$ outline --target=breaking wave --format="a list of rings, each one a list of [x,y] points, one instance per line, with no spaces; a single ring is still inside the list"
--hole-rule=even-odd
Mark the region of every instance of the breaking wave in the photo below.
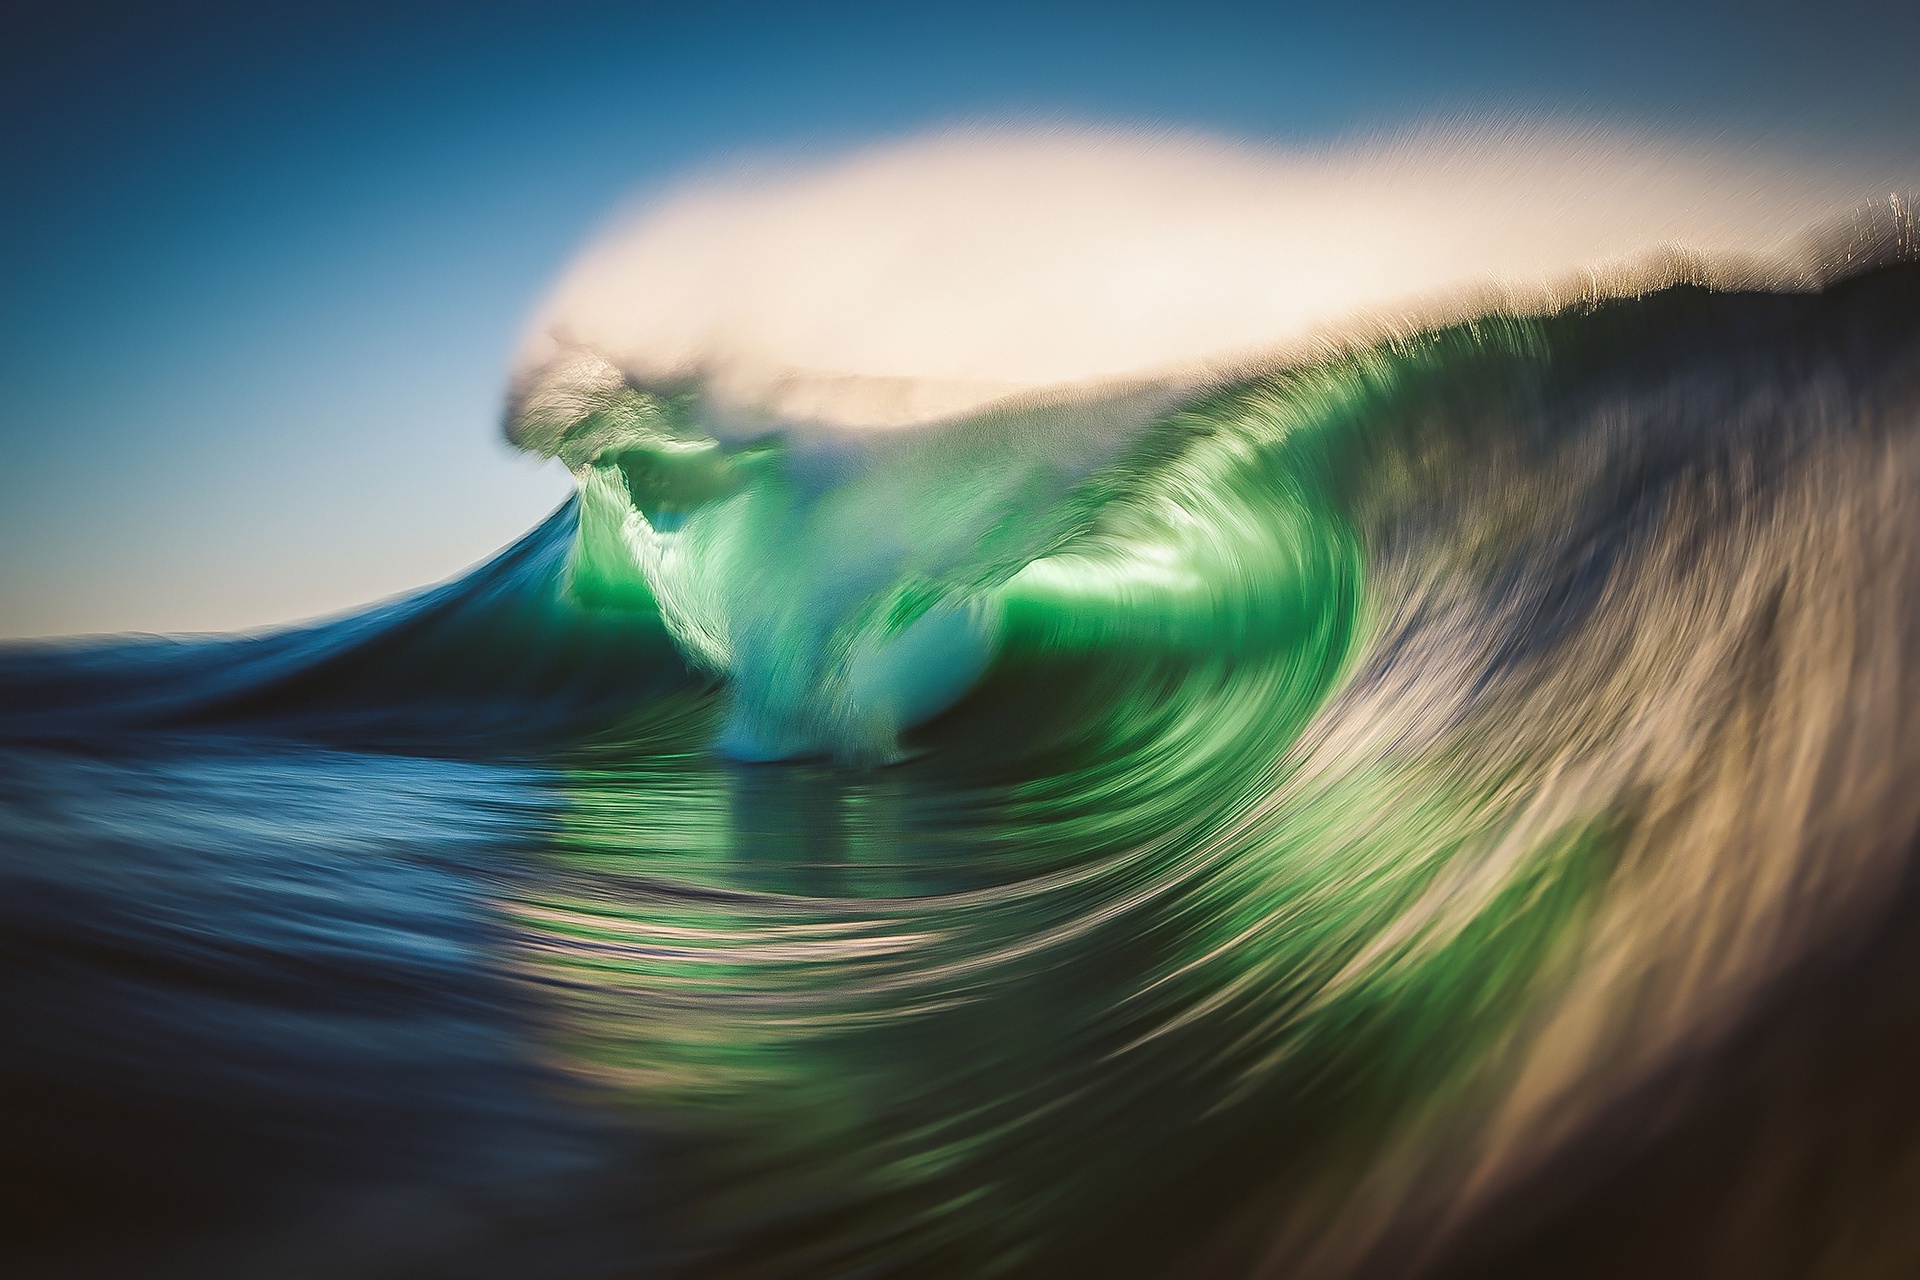
[[[1905,1017],[1915,997],[1860,978],[1858,958],[1898,929],[1920,827],[1920,541],[1920,285],[1910,213],[1896,200],[1759,290],[1690,259],[1601,288],[1361,330],[1252,361],[1150,370],[1117,357],[1047,365],[1025,390],[990,361],[952,366],[967,394],[917,402],[884,365],[842,359],[825,375],[715,368],[712,353],[648,368],[577,333],[527,366],[512,433],[575,468],[579,494],[523,542],[462,581],[362,615],[258,640],[17,652],[0,671],[8,741],[49,746],[239,734],[404,755],[511,757],[531,771],[550,817],[489,909],[546,1067],[660,1139],[648,1266],[711,1275],[1466,1275],[1713,1256],[1835,1123],[1890,1049],[1873,1037],[1834,1038],[1820,1067],[1841,1084],[1784,1102],[1724,1084],[1809,982]],[[1805,1210],[1809,1275],[1855,1256],[1920,1258],[1907,1214],[1853,1211],[1840,1193]],[[1653,1214],[1670,1168],[1691,1169],[1681,1221],[1558,1256],[1585,1213]],[[1901,1134],[1831,1166],[1843,1187],[1899,1187],[1920,1119],[1909,1104],[1875,1113]],[[1688,1127],[1739,1106],[1784,1120],[1776,1142],[1684,1163]]]

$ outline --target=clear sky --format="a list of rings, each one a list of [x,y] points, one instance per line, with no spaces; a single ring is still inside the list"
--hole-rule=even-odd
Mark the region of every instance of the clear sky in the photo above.
[[[250,627],[333,611],[454,574],[523,532],[568,492],[568,477],[513,454],[499,439],[502,380],[525,318],[573,250],[619,206],[689,169],[738,152],[821,151],[940,123],[1044,119],[1170,125],[1280,141],[1313,140],[1440,117],[1546,114],[1879,157],[1920,152],[1920,4],[1772,4],[966,4],[812,5],[489,3],[86,4],[85,0],[10,0],[0,23],[0,635]]]

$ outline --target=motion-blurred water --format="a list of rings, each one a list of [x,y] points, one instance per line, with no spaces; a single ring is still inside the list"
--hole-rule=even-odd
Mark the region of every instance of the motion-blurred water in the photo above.
[[[1032,429],[1045,404],[898,436],[720,441],[671,400],[630,386],[540,445],[576,465],[581,495],[471,578],[369,613],[263,639],[20,648],[0,668],[0,1065],[7,1087],[1,1246],[15,1275],[1903,1275],[1919,1264],[1920,1115],[1904,1084],[1920,1061],[1911,875],[1920,823],[1920,271],[1896,262],[1807,294],[1672,289],[1529,320],[1493,316]]]

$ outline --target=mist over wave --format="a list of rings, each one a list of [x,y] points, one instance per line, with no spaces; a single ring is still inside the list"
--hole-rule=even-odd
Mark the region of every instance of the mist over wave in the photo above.
[[[680,190],[582,256],[534,327],[509,406],[510,437],[573,468],[578,494],[472,576],[352,617],[256,639],[15,649],[0,666],[0,940],[18,975],[3,988],[4,1078],[32,1121],[3,1155],[11,1259],[52,1274],[557,1276],[1900,1276],[1920,1265],[1910,1202],[1920,1187],[1920,933],[1912,925],[1920,827],[1920,244],[1911,205],[1835,168],[1607,134],[1536,130],[1425,135],[1301,154],[1120,134],[957,134]]]
[[[521,356],[515,410],[527,432],[576,359],[598,356],[643,385],[702,381],[715,419],[739,432],[777,421],[872,426],[932,421],[1017,393],[1104,380],[1205,373],[1210,367],[1498,310],[1534,312],[1692,277],[1752,285],[1809,283],[1808,231],[1916,178],[1852,163],[1590,127],[1518,125],[1420,129],[1283,150],[1182,133],[974,128],[910,139],[815,163],[743,165],[684,182],[619,222],[578,258],[537,316]]]

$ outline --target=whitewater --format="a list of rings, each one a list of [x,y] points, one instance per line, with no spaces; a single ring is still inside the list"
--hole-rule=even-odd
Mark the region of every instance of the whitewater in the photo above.
[[[1903,1275],[1914,1265],[1920,936],[1911,925],[1920,818],[1920,237],[1904,174],[1596,129],[1513,127],[1423,131],[1306,150],[1099,130],[957,130],[829,157],[736,164],[696,175],[609,222],[535,314],[509,381],[507,438],[572,470],[578,490],[548,521],[467,577],[349,616],[250,638],[15,645],[0,658],[5,1077],[38,1117],[2,1161],[55,1174],[11,1236],[25,1265],[111,1275],[1288,1276]],[[119,1237],[67,1208],[111,1197],[153,1206]]]

